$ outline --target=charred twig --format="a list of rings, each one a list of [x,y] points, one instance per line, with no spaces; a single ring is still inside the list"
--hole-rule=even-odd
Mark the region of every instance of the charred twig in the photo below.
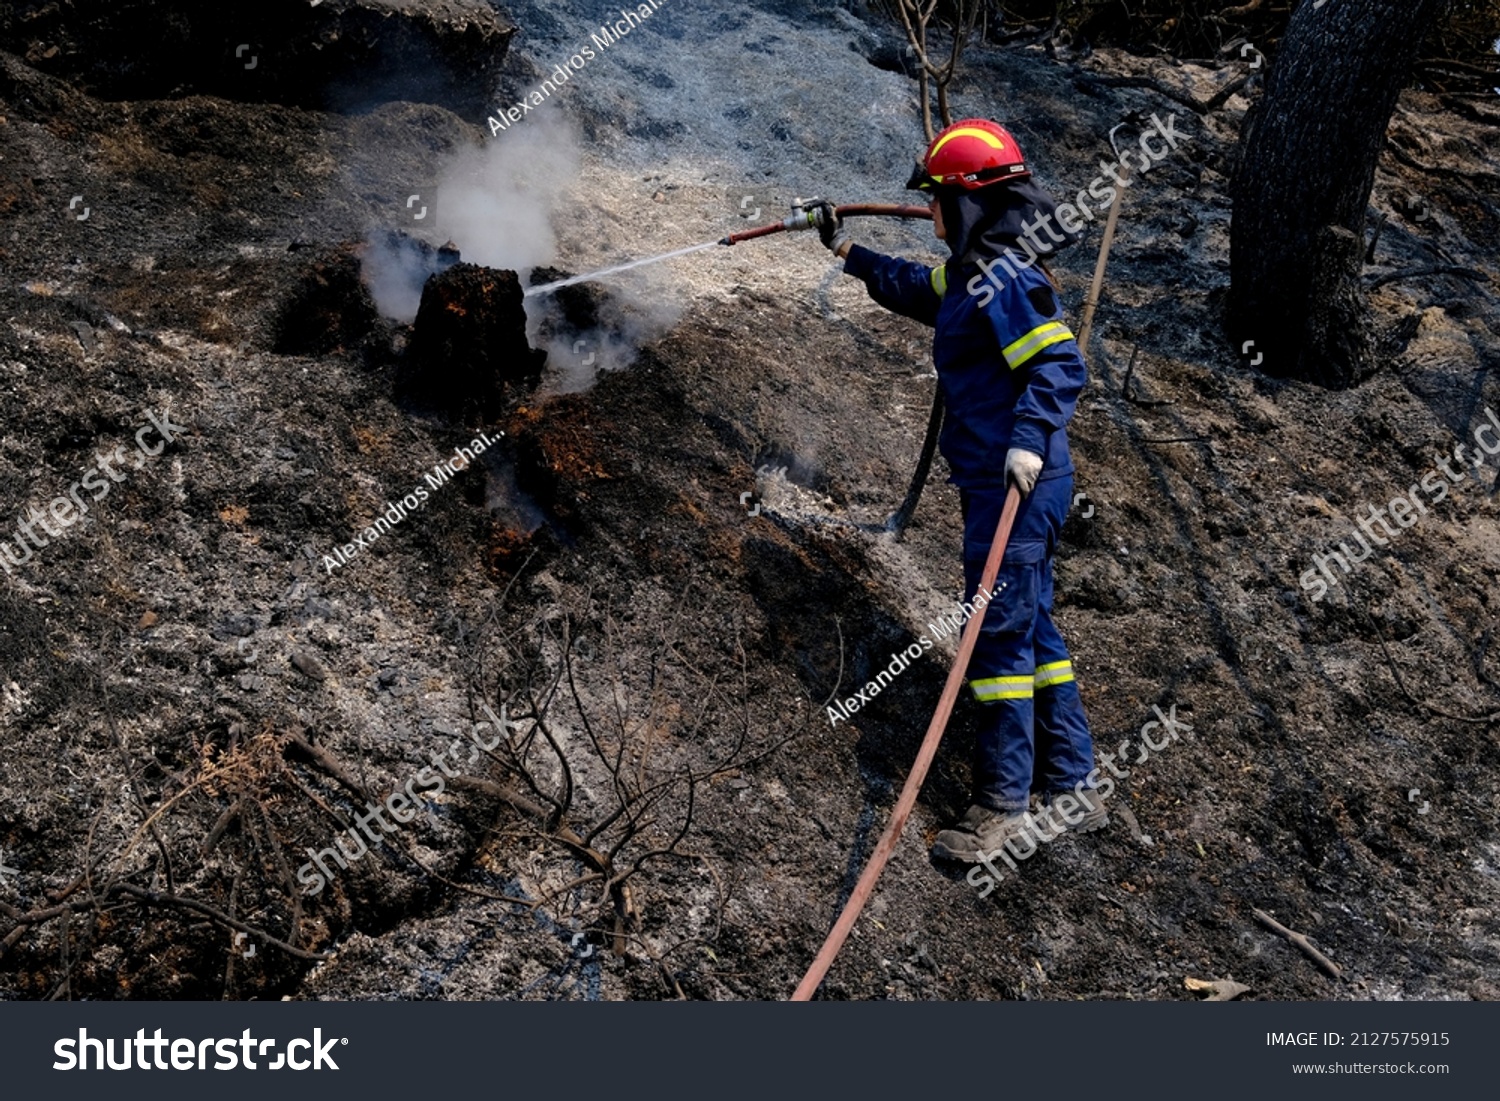
[[[0,900],[0,914],[21,926],[26,926],[51,920],[72,909],[85,909],[93,904],[89,902],[64,903],[38,910],[22,911]]]
[[[490,750],[485,751],[493,760],[517,773],[531,790],[554,807],[553,822],[561,821],[567,814],[571,806],[574,787],[572,773],[565,753],[552,734],[546,723],[546,716],[559,689],[562,673],[561,665],[540,701],[532,692],[529,682],[523,690],[531,707],[532,729],[517,742],[511,741],[508,729],[498,731],[509,755],[509,759],[501,759]],[[524,759],[537,732],[547,742],[559,764],[563,775],[563,789],[561,795],[554,796],[545,791]]]
[[[1204,114],[1210,113],[1221,108],[1235,95],[1246,87],[1256,74],[1250,73],[1237,78],[1218,91],[1206,101]]]
[[[468,790],[478,792],[498,799],[524,814],[544,822],[550,818],[550,812],[545,806],[527,798],[513,789],[491,781],[461,774],[447,779],[447,786],[457,790]]]
[[[261,800],[251,798],[250,803],[257,811],[262,823],[267,841],[276,865],[281,874],[284,893],[291,900],[292,912],[290,919],[289,943],[296,944],[299,938],[302,915],[302,892],[297,889],[292,870],[280,840],[276,835],[269,812]]]
[[[518,906],[534,911],[575,888],[603,878],[599,872],[590,872],[577,878],[561,888],[535,899],[527,899],[494,893],[450,879],[425,864],[408,849],[404,855],[427,876],[457,891],[485,899]]]
[[[1174,88],[1153,77],[1129,76],[1116,76],[1089,72],[1076,78],[1083,83],[1107,87],[1130,87],[1151,90],[1186,107],[1200,115],[1206,115],[1221,108],[1232,96],[1241,91],[1255,74],[1246,74],[1232,80],[1206,101],[1200,101],[1189,94]]]
[[[616,753],[613,762],[605,762],[613,777],[616,790],[621,799],[627,802],[630,798],[624,768],[625,751],[631,739],[627,727],[625,688],[627,672],[620,654],[624,647],[614,642],[615,626],[614,619],[606,614],[606,634],[610,641],[609,650],[615,665],[617,681],[610,688],[607,694],[617,733]],[[650,663],[654,678],[657,655],[653,652]]]
[[[1380,275],[1371,279],[1370,289],[1375,289],[1397,281],[1435,275],[1451,276],[1484,282],[1491,278],[1489,274],[1473,269],[1456,265],[1436,265],[1432,266],[1404,269]]]
[[[242,800],[235,800],[224,811],[213,825],[200,848],[200,859],[206,857],[212,851],[227,828],[240,814]]]
[[[614,767],[609,766],[609,755],[601,743],[582,701],[573,673],[571,661],[564,661],[565,673],[573,701],[586,735],[600,761],[611,772],[615,793],[622,806],[626,803],[627,797],[621,785],[617,755]]]
[[[1389,214],[1382,212],[1377,221],[1365,254],[1365,264],[1373,264],[1377,246],[1384,229],[1389,219]]]
[[[1494,82],[1500,81],[1500,69],[1492,65],[1484,66],[1467,63],[1452,59],[1427,59],[1417,61],[1414,67],[1418,69],[1431,68],[1438,68],[1478,76],[1487,81]]]
[[[1500,722],[1500,711],[1486,716],[1464,716],[1443,710],[1416,696],[1406,685],[1383,634],[1365,602],[1356,595],[1351,588],[1351,603],[1357,604],[1370,624],[1386,658],[1400,691],[1412,703],[1435,715],[1455,721],[1479,725],[1484,725]]]
[[[353,828],[350,822],[346,819],[304,781],[294,773],[289,771],[287,776],[288,782],[302,794],[342,830]]]
[[[1432,175],[1446,176],[1472,183],[1480,182],[1493,186],[1500,184],[1500,176],[1493,172],[1470,172],[1460,169],[1429,165],[1425,164],[1408,154],[1397,141],[1388,138],[1385,149],[1397,160],[1407,166]]]
[[[832,690],[821,706],[827,708],[837,696],[842,679],[842,674],[845,662],[845,646],[839,617],[835,615],[834,617],[839,646],[839,667]]]
[[[29,927],[52,920],[69,913],[102,908],[103,901],[114,896],[124,896],[151,905],[173,906],[191,911],[278,948],[299,959],[310,961],[321,961],[331,958],[330,954],[311,952],[286,942],[264,930],[234,918],[210,904],[176,895],[149,890],[125,882],[116,882],[106,889],[99,898],[80,899],[39,910],[21,912],[0,902],[0,913],[16,923],[17,927],[0,944],[0,956],[20,938],[16,935]]]
[[[1139,344],[1133,345],[1132,354],[1122,388],[1123,395],[1128,402],[1141,407],[1152,408],[1174,405],[1176,401],[1166,400],[1156,400],[1137,398],[1132,395],[1132,385],[1139,349]]]
[[[1257,908],[1252,911],[1255,918],[1262,926],[1284,938],[1301,951],[1329,976],[1336,980],[1341,979],[1341,968],[1315,947],[1311,943],[1307,937],[1284,926],[1262,910]]]
[[[141,780],[140,771],[136,768],[124,739],[118,728],[108,689],[107,679],[101,666],[97,673],[103,712],[112,741],[120,753],[128,791],[160,855],[168,889],[175,892],[173,868],[169,851],[155,824],[155,818],[147,808],[139,790]]]
[[[659,954],[644,935],[616,931],[616,955],[623,955],[624,940],[633,939],[639,942],[645,953],[657,967],[658,972],[664,983],[679,999],[685,1001],[687,997],[678,981],[665,964],[665,954]]]
[[[226,999],[233,986],[237,959],[237,952],[231,951],[226,954],[226,960],[221,995],[221,999]],[[235,867],[229,890],[229,907],[228,912],[230,916],[234,914],[243,875],[243,868]]]
[[[359,783],[329,751],[312,743],[299,731],[293,731],[289,736],[289,747],[294,748],[359,798],[368,801],[371,797],[365,787]]]
[[[286,942],[263,930],[234,918],[209,904],[175,895],[146,890],[127,883],[116,883],[111,889],[111,894],[121,894],[152,905],[166,905],[178,907],[200,914],[237,931],[243,932],[277,948],[299,959],[310,961],[320,961],[330,959],[332,954],[307,951]]]

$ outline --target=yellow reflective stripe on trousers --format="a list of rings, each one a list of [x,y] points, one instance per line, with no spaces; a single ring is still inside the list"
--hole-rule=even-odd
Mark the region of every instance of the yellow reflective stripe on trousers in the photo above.
[[[989,678],[970,681],[970,687],[979,702],[989,702],[1006,699],[1016,699],[1031,698],[1034,692],[1033,677],[1028,675]]]
[[[1060,322],[1049,322],[1033,330],[1018,340],[1003,349],[1003,354],[1011,370],[1021,366],[1045,348],[1060,342],[1074,339],[1074,334]]]
[[[1070,660],[1045,664],[1037,669],[1034,680],[1035,687],[1040,688],[1067,682],[1075,679]]]
[[[946,266],[940,266],[930,270],[930,283],[935,293],[940,297],[945,296],[947,287]]]

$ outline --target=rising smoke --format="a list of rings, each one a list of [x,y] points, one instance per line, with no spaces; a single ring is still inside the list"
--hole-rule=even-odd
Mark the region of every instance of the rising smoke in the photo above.
[[[459,246],[464,261],[521,273],[553,259],[556,249],[551,217],[561,206],[579,171],[578,141],[557,112],[548,112],[492,142],[459,150],[440,170],[431,235],[435,245],[450,240]],[[364,278],[382,314],[408,324],[417,314],[423,284],[434,269],[431,258],[419,248],[404,247],[383,229],[372,232],[365,245]]]
[[[558,244],[552,228],[554,216],[585,223],[594,212],[573,193],[582,161],[577,137],[558,110],[544,110],[481,146],[469,146],[450,157],[440,170],[432,227],[423,233],[426,243],[382,228],[370,233],[364,251],[363,276],[381,313],[403,324],[415,321],[425,281],[442,263],[433,246],[452,241],[466,262],[515,271],[525,285],[532,268],[558,262]],[[543,296],[527,300],[528,340],[548,353],[547,392],[575,392],[591,387],[600,371],[628,368],[642,345],[660,336],[676,322],[681,312],[675,297],[652,292],[652,281],[635,273],[590,285],[601,289],[595,325],[585,331],[566,321],[555,297]]]

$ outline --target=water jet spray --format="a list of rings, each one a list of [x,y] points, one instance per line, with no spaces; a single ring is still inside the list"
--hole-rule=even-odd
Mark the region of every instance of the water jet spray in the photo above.
[[[551,293],[559,289],[710,248],[716,245],[731,246],[741,242],[760,238],[787,231],[809,230],[817,228],[816,213],[797,203],[789,216],[780,221],[666,253],[621,264],[597,271],[526,289],[523,297],[529,298]],[[851,204],[837,207],[836,211],[840,218],[867,216],[879,216],[931,220],[932,214],[928,207],[896,204]]]
[[[818,207],[813,206],[813,200],[800,200],[792,206],[792,212],[783,220],[663,254],[634,261],[593,272],[526,289],[523,297],[530,298],[553,292],[559,289],[720,245],[728,246],[785,232],[818,229]],[[910,522],[929,472],[943,420],[942,392],[940,386],[935,392],[923,445],[907,494],[898,508],[887,521],[884,530],[899,540]],[[834,208],[839,218],[875,216],[907,219],[932,220],[933,214],[929,207],[897,204],[849,204]]]

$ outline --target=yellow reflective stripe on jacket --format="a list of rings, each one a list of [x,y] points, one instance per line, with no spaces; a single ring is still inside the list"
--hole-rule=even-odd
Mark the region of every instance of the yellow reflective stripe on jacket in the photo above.
[[[930,282],[933,290],[940,297],[945,296],[947,287],[946,265],[931,269],[930,278]]]
[[[1035,687],[1039,688],[1051,686],[1075,680],[1070,660],[1046,664],[1038,668],[1034,680]]]
[[[1021,366],[1045,348],[1060,342],[1074,339],[1074,335],[1062,322],[1050,322],[1038,327],[1003,349],[1003,354],[1011,370]]]
[[[970,681],[970,687],[979,702],[989,702],[1006,699],[1016,699],[1031,698],[1034,693],[1033,676],[1027,675],[988,678]]]

